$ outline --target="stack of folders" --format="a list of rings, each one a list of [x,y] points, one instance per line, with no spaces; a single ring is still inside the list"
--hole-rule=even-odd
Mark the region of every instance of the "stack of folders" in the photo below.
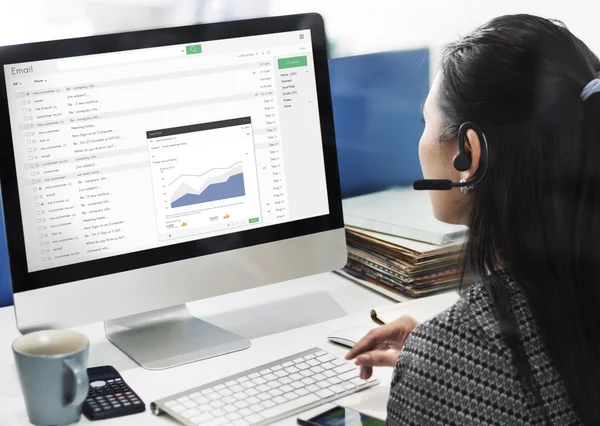
[[[348,253],[348,264],[339,272],[344,276],[380,292],[396,300],[401,301],[426,296],[456,288],[463,274],[459,266],[466,228],[442,224],[433,217],[427,194],[415,193],[412,189],[398,189],[345,200],[344,204]]]

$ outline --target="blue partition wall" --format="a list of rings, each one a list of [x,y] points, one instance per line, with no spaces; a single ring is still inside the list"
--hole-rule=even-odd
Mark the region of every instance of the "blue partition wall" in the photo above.
[[[0,307],[12,304],[12,292],[10,280],[10,272],[8,262],[8,258],[6,240],[5,229],[2,205],[1,196],[0,197]]]
[[[422,115],[422,103],[428,94],[430,77],[429,49],[405,50],[331,59],[329,63],[342,195],[346,197],[372,192],[393,186],[406,185],[422,177],[418,156],[418,143],[423,130]]]

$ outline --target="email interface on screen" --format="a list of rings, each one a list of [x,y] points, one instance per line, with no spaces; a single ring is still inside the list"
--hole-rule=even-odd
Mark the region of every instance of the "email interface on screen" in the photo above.
[[[163,246],[328,214],[329,210],[310,31],[308,30],[8,65],[4,66],[29,271],[35,271]]]

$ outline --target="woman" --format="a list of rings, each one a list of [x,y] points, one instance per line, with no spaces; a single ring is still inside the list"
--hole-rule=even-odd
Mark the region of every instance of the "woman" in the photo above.
[[[407,317],[369,333],[347,356],[361,366],[362,378],[370,377],[373,366],[396,366],[388,406],[388,425],[491,425],[600,425],[600,79],[600,60],[560,23],[532,16],[520,15],[497,18],[445,49],[439,72],[424,107],[426,126],[418,148],[425,178],[478,181],[473,187],[430,193],[435,216],[445,222],[469,225],[464,264],[480,278],[453,307],[422,325]],[[487,157],[484,136],[471,129],[467,131],[464,148],[471,161],[466,170],[458,171],[453,165],[459,127],[467,121],[477,124],[487,139]]]

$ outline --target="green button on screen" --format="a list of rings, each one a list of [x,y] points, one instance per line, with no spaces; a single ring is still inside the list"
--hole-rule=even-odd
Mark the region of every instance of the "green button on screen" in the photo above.
[[[249,218],[249,223],[255,223],[259,222],[259,218],[251,218],[250,220]]]
[[[200,44],[196,44],[194,45],[190,45],[186,46],[186,53],[187,55],[194,54],[198,54],[202,53],[202,48]]]
[[[307,66],[307,57],[305,56],[297,56],[299,57],[294,57],[284,58],[278,59],[278,68],[281,69],[293,68],[298,67]]]

